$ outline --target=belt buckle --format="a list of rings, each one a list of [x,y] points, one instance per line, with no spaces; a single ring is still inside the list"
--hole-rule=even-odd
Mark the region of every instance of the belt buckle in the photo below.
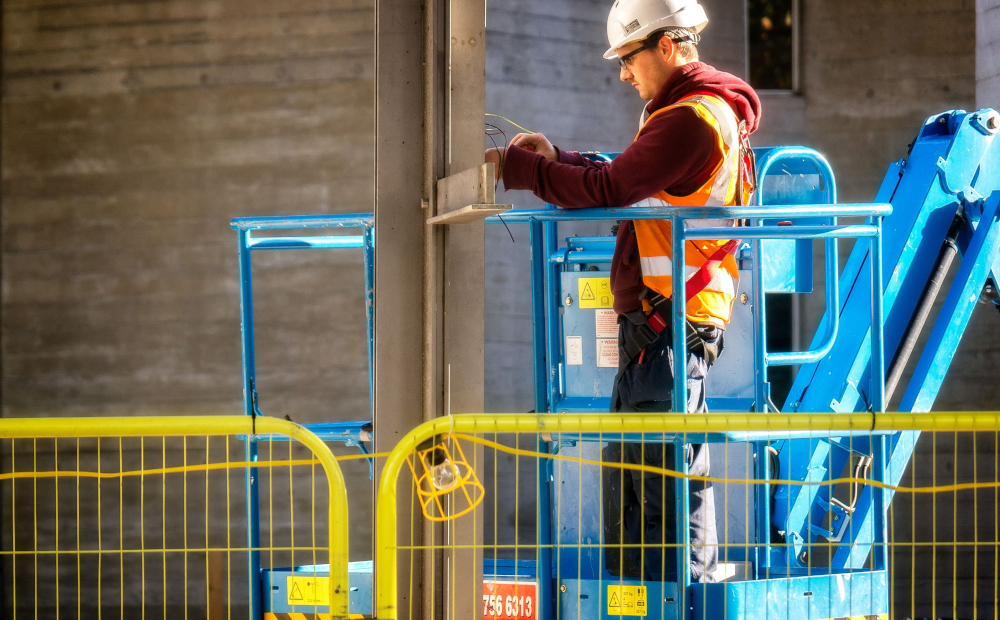
[[[659,335],[648,323],[644,323],[637,326],[636,333],[640,333],[646,341],[643,345],[642,349],[658,339]]]

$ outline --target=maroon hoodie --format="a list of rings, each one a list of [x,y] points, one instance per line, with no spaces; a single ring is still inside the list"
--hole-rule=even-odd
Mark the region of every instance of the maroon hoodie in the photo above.
[[[664,190],[675,196],[685,196],[695,191],[706,182],[722,157],[717,150],[715,132],[689,108],[683,107],[659,114],[648,121],[639,137],[611,163],[591,162],[577,153],[557,150],[559,161],[554,163],[535,153],[515,147],[509,148],[503,165],[504,189],[528,189],[544,201],[566,208],[615,207],[631,205]],[[696,92],[711,91],[730,103],[738,117],[746,121],[748,130],[752,133],[759,125],[760,101],[752,88],[740,79],[696,61],[678,68],[650,102],[647,109],[650,114]],[[614,307],[619,314],[641,308],[639,294],[643,288],[637,243],[631,221],[624,221],[619,228],[611,270],[611,287],[615,298]]]

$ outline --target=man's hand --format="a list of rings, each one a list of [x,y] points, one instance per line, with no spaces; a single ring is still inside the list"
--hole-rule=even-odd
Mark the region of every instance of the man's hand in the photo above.
[[[499,148],[491,148],[486,150],[485,155],[485,163],[494,163],[495,180],[499,180],[502,179],[501,161],[505,156],[506,147],[501,147]]]
[[[528,133],[520,133],[514,137],[510,144],[526,150],[535,152],[552,161],[558,161],[558,156],[556,150],[545,136],[539,133],[532,134]],[[501,180],[503,172],[501,162],[506,156],[506,147],[487,149],[485,153],[485,163],[494,163],[495,175],[495,180]]]
[[[510,145],[519,147],[539,154],[551,161],[558,161],[558,156],[556,150],[547,138],[542,133],[519,133],[511,140]]]

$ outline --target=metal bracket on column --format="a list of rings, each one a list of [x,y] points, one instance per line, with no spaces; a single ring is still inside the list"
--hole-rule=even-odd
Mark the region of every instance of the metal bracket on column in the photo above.
[[[512,209],[512,204],[495,204],[494,163],[486,163],[439,180],[437,184],[437,215],[427,219],[427,223],[436,225],[465,223],[480,220],[493,215],[501,214]]]

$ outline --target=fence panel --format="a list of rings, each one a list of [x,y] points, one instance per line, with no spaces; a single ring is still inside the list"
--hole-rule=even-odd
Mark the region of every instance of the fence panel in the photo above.
[[[998,573],[998,414],[992,413],[864,414],[742,414],[456,415],[424,424],[400,442],[385,462],[377,502],[376,602],[378,619],[417,618],[458,619],[470,600],[481,602],[477,614],[489,620],[587,620],[714,618],[819,620],[863,616],[870,618],[979,618],[1000,616]],[[714,494],[715,513],[704,518],[717,532],[717,546],[692,529],[675,527],[674,514],[692,514],[708,486]],[[423,514],[424,525],[397,532],[397,484],[414,488],[412,511]],[[462,554],[483,560],[483,587],[456,587],[452,576]],[[684,444],[709,446],[711,468],[696,473]],[[479,532],[475,544],[456,544],[448,527],[463,520]],[[702,578],[692,568],[691,557],[711,557],[715,546],[719,559]],[[424,569],[402,584],[396,567],[422,564]]]
[[[265,568],[329,564],[329,576],[318,579],[306,573],[290,578],[280,595],[294,599],[300,611],[347,619],[348,577],[348,520],[344,480],[336,460],[325,444],[304,428],[284,420],[238,416],[195,416],[187,417],[24,419],[0,419],[0,538],[2,615],[6,618],[242,618],[250,616],[250,586],[259,582],[248,573],[250,553],[259,553]],[[252,549],[248,544],[246,481],[248,471],[259,477],[261,545]],[[289,436],[293,441],[262,441],[259,459],[251,469],[245,459],[245,435],[267,433]]]

